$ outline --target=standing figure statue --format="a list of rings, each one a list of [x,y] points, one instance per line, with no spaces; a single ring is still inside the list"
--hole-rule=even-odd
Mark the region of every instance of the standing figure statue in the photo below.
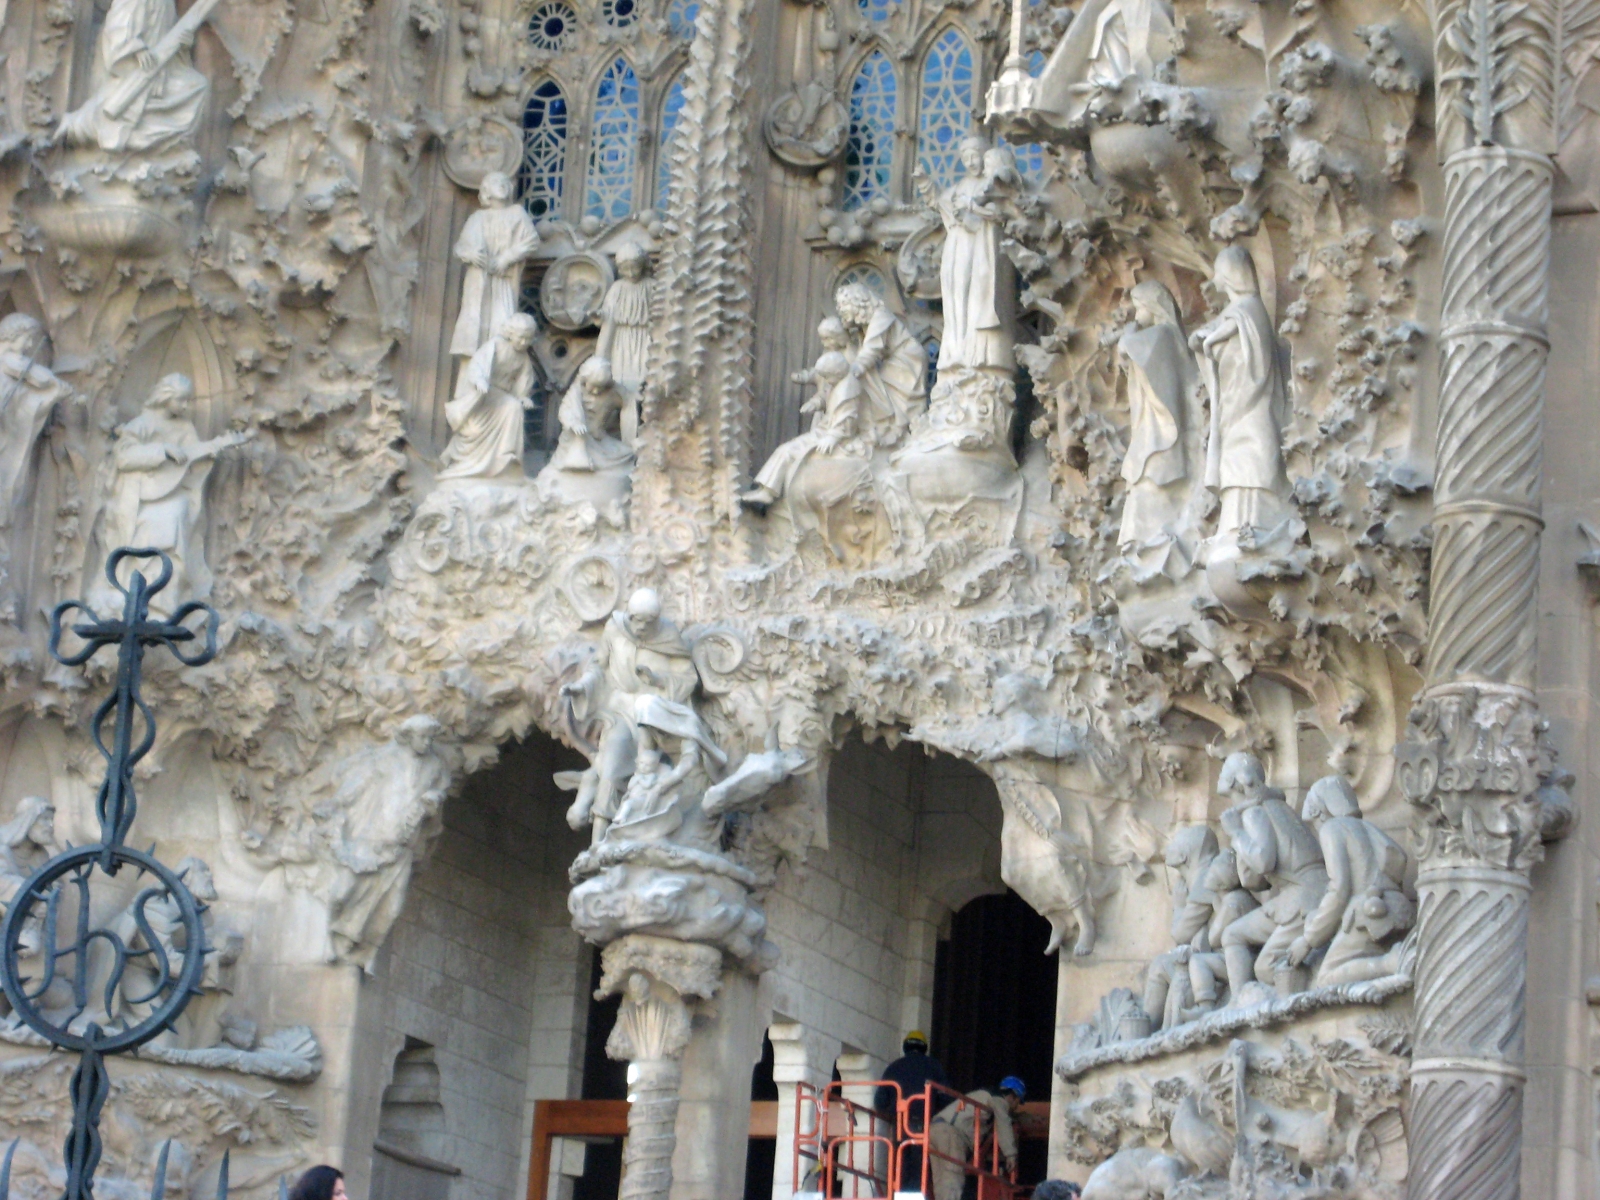
[[[1012,339],[1001,307],[1010,285],[1009,263],[1000,251],[1004,215],[995,202],[998,186],[1016,173],[1004,148],[987,152],[983,138],[966,137],[959,148],[965,175],[937,196],[936,206],[945,232],[940,268],[943,327],[938,362],[939,371],[957,367],[1011,371],[1014,366]]]
[[[1125,548],[1138,547],[1162,536],[1175,534],[1187,497],[1172,486],[1188,478],[1186,444],[1190,424],[1189,415],[1199,377],[1195,361],[1184,340],[1177,304],[1167,288],[1157,280],[1137,283],[1131,293],[1136,325],[1128,329],[1118,341],[1118,352],[1125,376],[1130,414],[1128,445],[1120,473],[1127,486],[1118,544]]]
[[[1177,877],[1174,884],[1172,932],[1176,947],[1151,960],[1142,1003],[1155,1029],[1171,1028],[1219,1006],[1222,985],[1226,983],[1225,964],[1220,949],[1223,931],[1233,922],[1256,907],[1256,899],[1241,886],[1234,851],[1219,849],[1216,836],[1207,825],[1191,825],[1174,833],[1167,847],[1164,860]]]
[[[26,314],[13,313],[0,320],[0,614],[14,605],[14,596],[5,594],[15,588],[11,578],[11,530],[31,487],[35,444],[63,398],[71,394],[71,388],[35,359],[42,348],[43,331],[39,322]]]
[[[479,185],[480,210],[467,218],[454,248],[455,256],[465,264],[460,310],[450,346],[451,355],[472,357],[518,310],[523,264],[537,251],[541,240],[526,209],[514,201],[514,186],[509,176],[500,172],[488,172]]]
[[[783,443],[774,451],[756,477],[755,485],[739,497],[742,505],[762,511],[784,496],[796,471],[811,455],[837,453],[856,438],[860,428],[861,382],[850,373],[849,340],[842,321],[829,316],[816,327],[824,351],[812,367],[792,374],[793,382],[815,384],[814,394],[800,407],[801,415],[813,414],[811,429]],[[861,444],[858,451],[863,458],[871,449]]]
[[[1255,545],[1259,532],[1273,529],[1288,515],[1284,502],[1288,488],[1284,470],[1280,421],[1288,395],[1277,335],[1260,295],[1253,260],[1245,247],[1229,246],[1217,256],[1213,278],[1229,299],[1222,313],[1192,335],[1190,343],[1201,355],[1212,402],[1204,484],[1220,493],[1221,507],[1216,536],[1247,547]]]
[[[475,352],[459,376],[454,397],[446,406],[446,417],[453,435],[440,460],[443,467],[436,478],[491,478],[508,473],[521,473],[524,447],[524,412],[530,407],[535,384],[535,370],[530,351],[537,328],[532,316],[514,312],[500,324],[494,337]]]
[[[64,117],[55,135],[70,145],[93,145],[106,152],[137,153],[164,149],[189,139],[197,128],[209,90],[209,80],[193,66],[190,52],[198,25],[217,0],[197,0],[180,23],[173,0],[112,0],[97,42],[91,78],[91,96],[84,105]]]
[[[619,276],[606,291],[601,310],[601,323],[594,357],[610,361],[613,381],[626,399],[620,418],[621,439],[629,448],[636,448],[640,401],[648,373],[652,300],[648,252],[641,244],[629,242],[616,252],[615,258]]]
[[[152,612],[169,596],[204,598],[210,594],[211,576],[205,557],[202,520],[204,487],[219,453],[253,439],[253,429],[202,440],[189,416],[194,396],[192,380],[179,372],[161,378],[146,401],[143,411],[118,429],[111,459],[113,473],[103,514],[97,563],[112,550],[126,546],[163,550],[172,562],[173,580],[152,602]],[[119,612],[122,599],[97,575],[91,590],[103,612]]]
[[[1407,857],[1401,846],[1386,833],[1362,817],[1358,798],[1345,778],[1333,774],[1315,782],[1306,795],[1303,817],[1317,833],[1330,883],[1316,909],[1306,919],[1304,930],[1290,948],[1290,961],[1298,966],[1317,950],[1325,949],[1314,978],[1318,986],[1366,981],[1400,972],[1400,951],[1389,944],[1409,930],[1416,916],[1415,902],[1404,888]]]
[[[1237,803],[1221,814],[1221,825],[1232,841],[1242,885],[1258,897],[1262,906],[1230,923],[1222,933],[1222,945],[1233,1005],[1244,1003],[1245,986],[1254,979],[1270,988],[1275,986],[1277,972],[1290,966],[1290,948],[1304,930],[1307,916],[1319,906],[1329,882],[1320,847],[1310,828],[1288,806],[1280,790],[1267,786],[1261,762],[1249,752],[1234,752],[1225,761],[1218,780],[1218,793],[1236,798]]]
[[[1107,91],[1119,91],[1128,80],[1149,81],[1155,79],[1157,62],[1170,56],[1174,39],[1173,11],[1166,0],[1110,0],[1094,15],[1093,36],[1089,51],[1088,82]]]
[[[560,695],[579,722],[597,716],[603,728],[589,769],[575,776],[564,773],[556,780],[563,787],[576,787],[577,795],[566,816],[574,830],[590,826],[594,843],[602,841],[635,772],[651,776],[636,791],[637,820],[657,814],[656,803],[683,782],[685,773],[699,766],[701,752],[718,768],[727,761],[690,703],[700,680],[697,669],[677,627],[662,617],[660,595],[646,587],[632,593],[625,608],[611,614],[594,657],[580,679],[561,686]],[[675,772],[662,772],[662,740],[695,743],[695,765],[687,767],[681,748]]]
[[[855,358],[850,367],[850,375],[861,382],[863,393],[861,431],[875,446],[887,448],[900,444],[915,414],[926,401],[927,352],[898,316],[863,283],[847,283],[837,289],[834,303],[846,330],[858,340]]]

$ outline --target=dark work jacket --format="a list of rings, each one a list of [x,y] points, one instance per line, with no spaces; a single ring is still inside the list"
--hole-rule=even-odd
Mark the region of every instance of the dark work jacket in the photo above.
[[[945,1086],[949,1084],[942,1065],[928,1054],[913,1051],[896,1060],[885,1069],[883,1079],[900,1084],[900,1099],[921,1095],[928,1081]],[[874,1107],[882,1114],[892,1119],[896,1098],[893,1087],[879,1086],[874,1098]],[[923,1122],[919,1104],[910,1113],[910,1123],[913,1132],[921,1132]],[[932,1107],[936,1113],[947,1101],[936,1097]]]

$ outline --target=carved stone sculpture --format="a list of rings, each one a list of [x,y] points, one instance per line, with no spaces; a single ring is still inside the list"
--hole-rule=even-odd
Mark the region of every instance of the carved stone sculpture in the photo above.
[[[1142,1004],[1155,1029],[1167,1029],[1221,1005],[1228,982],[1221,938],[1228,926],[1258,906],[1255,898],[1239,881],[1235,851],[1219,849],[1215,835],[1208,826],[1196,825],[1179,830],[1169,841],[1165,856],[1168,867],[1174,872],[1172,934],[1176,947],[1152,959],[1147,975]]]
[[[106,152],[137,154],[164,150],[190,139],[199,123],[211,84],[191,63],[190,49],[198,25],[217,1],[196,3],[179,21],[173,0],[113,0],[96,43],[90,100],[62,120],[57,136],[73,145],[93,145]]]
[[[17,895],[23,884],[36,869],[44,864],[55,850],[54,805],[44,797],[28,796],[20,800],[12,818],[0,827],[0,904],[9,904]],[[20,952],[31,957],[41,946],[42,917],[29,922],[19,941]]]
[[[163,378],[151,392],[140,415],[118,428],[110,464],[112,472],[100,526],[100,545],[105,553],[122,546],[149,547],[164,551],[173,563],[173,580],[156,599],[157,603],[173,595],[206,597],[213,582],[205,554],[203,528],[205,484],[220,452],[247,443],[254,435],[254,430],[238,431],[202,441],[188,414],[195,394],[189,377],[174,373]],[[120,601],[96,572],[90,592],[107,611],[116,611]]]
[[[458,377],[455,396],[446,406],[446,417],[454,435],[442,455],[439,479],[477,478],[489,479],[508,474],[520,476],[524,446],[524,413],[530,404],[536,380],[534,363],[529,353],[537,328],[533,317],[514,312],[499,324],[494,337],[477,349]]]
[[[1180,1181],[1190,1174],[1189,1165],[1181,1158],[1146,1147],[1130,1147],[1120,1151],[1094,1169],[1085,1184],[1082,1194],[1085,1200],[1146,1200],[1174,1196]]]
[[[1406,854],[1396,841],[1362,817],[1358,799],[1346,779],[1328,775],[1313,785],[1306,795],[1303,816],[1317,834],[1329,880],[1327,891],[1306,919],[1304,931],[1290,948],[1290,962],[1298,965],[1319,948],[1326,951],[1317,967],[1313,982],[1318,986],[1361,981],[1400,973],[1400,950],[1390,944],[1409,930],[1415,918],[1415,903],[1405,891]]]
[[[834,302],[840,319],[857,342],[855,356],[850,366],[851,376],[861,382],[863,394],[861,429],[877,446],[894,447],[904,437],[914,413],[922,407],[926,397],[927,352],[885,302],[864,285],[852,282],[837,289]]]
[[[627,397],[620,416],[620,439],[630,448],[636,448],[638,437],[639,402],[649,371],[652,294],[649,276],[650,261],[648,251],[635,241],[624,245],[615,255],[618,277],[607,289],[601,308],[601,324],[594,357],[609,361],[615,386]]]
[[[1315,835],[1286,803],[1280,790],[1267,786],[1260,761],[1247,752],[1235,752],[1225,762],[1218,781],[1218,791],[1239,801],[1220,816],[1236,855],[1241,883],[1260,898],[1261,906],[1227,925],[1221,939],[1233,1004],[1245,1003],[1246,987],[1253,979],[1270,988],[1279,985],[1278,974],[1288,970],[1290,948],[1304,930],[1306,918],[1317,908],[1329,882]]]
[[[540,237],[524,206],[516,202],[512,179],[501,172],[487,172],[479,187],[481,210],[469,216],[454,247],[455,257],[465,265],[460,308],[450,347],[452,355],[471,357],[501,330],[507,320],[518,313],[523,265],[539,249]]]
[[[1167,287],[1157,281],[1144,281],[1131,290],[1136,325],[1119,338],[1118,350],[1126,382],[1131,421],[1121,473],[1127,488],[1118,540],[1125,550],[1160,541],[1171,542],[1189,530],[1183,518],[1189,503],[1190,440],[1198,410],[1196,391],[1199,372],[1185,341],[1177,305]]]
[[[1225,554],[1228,544],[1250,547],[1286,519],[1287,483],[1283,466],[1281,423],[1287,402],[1287,389],[1277,334],[1260,296],[1254,264],[1247,249],[1231,245],[1217,256],[1214,279],[1229,301],[1223,311],[1191,336],[1190,343],[1200,354],[1211,399],[1211,418],[1206,450],[1204,483],[1222,499],[1216,536]]]
[[[940,270],[943,323],[938,362],[940,372],[953,368],[1012,370],[1012,342],[1005,309],[1011,281],[1010,264],[999,250],[1004,216],[996,201],[996,190],[1016,178],[1006,150],[988,151],[982,138],[968,137],[959,148],[965,175],[937,196],[937,209],[945,231]]]
[[[561,431],[550,461],[540,474],[541,487],[572,502],[587,501],[598,506],[617,505],[628,495],[629,472],[634,462],[634,452],[620,437],[620,423],[634,400],[615,385],[609,361],[594,356],[583,364],[558,406]]]
[[[35,446],[62,399],[71,395],[73,390],[38,359],[43,350],[44,331],[37,320],[23,313],[13,313],[0,320],[0,567],[9,576],[12,568],[12,531],[33,479]]]
[[[678,629],[663,617],[660,598],[652,589],[639,589],[630,596],[626,608],[611,614],[589,666],[578,680],[562,685],[560,693],[578,721],[598,720],[602,728],[589,768],[577,778],[558,780],[578,789],[566,820],[575,829],[591,827],[595,844],[605,837],[637,772],[643,776],[632,810],[637,819],[658,815],[683,786],[689,770],[701,769],[699,755],[708,754],[718,766],[726,759],[689,703],[700,677]],[[679,770],[663,771],[661,740],[670,739],[679,746]],[[682,753],[685,744],[692,746],[689,758]]]

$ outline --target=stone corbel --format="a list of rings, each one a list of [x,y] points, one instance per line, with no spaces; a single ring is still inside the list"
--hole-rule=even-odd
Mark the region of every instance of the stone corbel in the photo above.
[[[712,947],[645,935],[628,935],[606,947],[602,954],[602,979],[595,998],[622,994],[621,1008],[606,1047],[609,1057],[628,1062],[630,1112],[620,1200],[667,1200],[671,1185],[682,1077],[682,1058],[691,1034],[691,1003],[712,998],[721,984],[722,954]]]

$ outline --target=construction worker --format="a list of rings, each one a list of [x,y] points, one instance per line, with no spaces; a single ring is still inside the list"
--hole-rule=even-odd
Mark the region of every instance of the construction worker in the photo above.
[[[934,1117],[929,1132],[931,1159],[930,1169],[935,1200],[961,1200],[966,1174],[964,1166],[972,1163],[975,1142],[980,1145],[991,1133],[998,1143],[1003,1171],[1009,1172],[1016,1164],[1017,1144],[1012,1118],[1026,1096],[1026,1086],[1020,1078],[1007,1075],[995,1090],[979,1089],[966,1095],[972,1105],[952,1104]],[[987,1169],[990,1160],[986,1154],[979,1164]]]
[[[899,1084],[899,1099],[908,1099],[922,1095],[928,1082],[948,1087],[948,1079],[942,1065],[930,1055],[928,1039],[922,1031],[914,1030],[907,1034],[902,1043],[902,1056],[889,1064],[882,1076],[886,1083],[878,1088],[874,1097],[874,1107],[884,1119],[893,1122],[895,1118],[896,1092],[887,1083]],[[910,1132],[921,1133],[925,1116],[919,1103],[909,1114]],[[943,1104],[936,1097],[933,1106],[936,1113]]]

